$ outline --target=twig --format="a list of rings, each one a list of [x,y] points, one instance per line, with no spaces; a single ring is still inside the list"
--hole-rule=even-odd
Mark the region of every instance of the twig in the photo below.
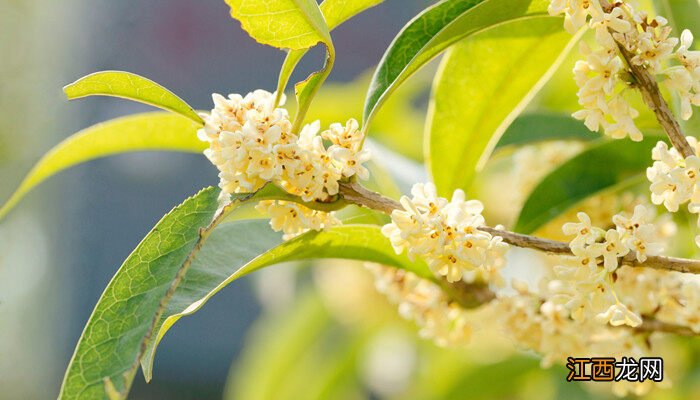
[[[573,255],[568,243],[492,228],[487,226],[483,226],[478,229],[496,236],[502,237],[504,242],[517,247],[528,248],[553,254],[568,255]],[[368,190],[355,181],[351,183],[342,183],[340,187],[340,193],[346,201],[388,214],[397,209],[402,209],[401,204],[392,199],[387,198],[378,193]],[[635,253],[631,253],[621,259],[621,264],[636,267],[643,267],[681,272],[686,273],[700,274],[700,260],[661,256],[648,256],[644,262],[637,261]]]
[[[672,333],[677,335],[686,336],[696,336],[700,335],[688,327],[684,326],[667,323],[656,319],[643,316],[643,321],[641,325],[633,329],[637,332],[641,333],[648,332],[657,332]]]
[[[632,61],[635,55],[625,47],[623,43],[615,39],[620,53],[625,60],[631,73],[635,80],[635,85],[640,91],[645,104],[654,112],[657,120],[666,133],[673,146],[682,154],[684,158],[695,155],[695,153],[682,132],[679,124],[668,106],[659,89],[657,81],[644,66],[636,64]],[[615,6],[604,0],[600,0],[600,4],[606,12],[610,12]]]

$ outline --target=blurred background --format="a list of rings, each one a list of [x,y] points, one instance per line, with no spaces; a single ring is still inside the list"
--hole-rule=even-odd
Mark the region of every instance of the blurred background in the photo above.
[[[338,399],[587,398],[608,395],[565,382],[563,367],[541,370],[536,356],[514,350],[511,344],[485,331],[478,331],[472,345],[463,350],[444,350],[417,337],[415,326],[398,318],[395,308],[374,290],[370,276],[360,267],[337,262],[314,268],[307,265],[266,270],[231,284],[194,315],[184,319],[165,336],[156,358],[153,383],[145,384],[139,372],[131,394],[132,399]],[[258,87],[273,91],[284,53],[253,42],[229,16],[223,0],[122,0],[118,2],[103,0],[0,0],[0,202],[8,197],[34,162],[56,143],[80,129],[104,120],[149,109],[136,103],[104,97],[67,103],[60,88],[90,72],[110,69],[130,71],[152,79],[175,92],[197,109],[211,109],[210,93],[245,93]],[[97,160],[62,173],[34,190],[0,225],[0,399],[55,399],[75,344],[99,296],[118,267],[162,215],[203,186],[217,184],[216,172],[203,156],[174,153],[137,153]],[[309,115],[328,122],[359,117],[370,71],[399,29],[431,0],[388,0],[333,31],[338,57],[330,85],[322,91]],[[388,155],[382,160],[391,166],[399,187],[423,179],[421,138],[432,66],[402,89],[403,95],[389,102],[376,121],[375,147],[388,146],[403,154],[403,158]],[[576,104],[570,72],[572,59],[557,74],[535,103],[552,111],[569,111]],[[683,342],[684,353],[673,343],[665,347],[678,361],[667,368],[692,371],[676,392],[662,392],[654,398],[685,397],[689,390],[698,390],[700,371],[689,368],[700,352],[697,343]],[[299,80],[323,62],[318,48],[306,57],[292,80]]]

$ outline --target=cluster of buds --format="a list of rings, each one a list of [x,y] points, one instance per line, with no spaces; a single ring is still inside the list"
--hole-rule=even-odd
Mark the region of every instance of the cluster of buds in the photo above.
[[[317,121],[305,126],[298,134],[292,131],[292,124],[285,108],[275,108],[275,94],[262,90],[257,90],[246,95],[231,94],[226,98],[217,94],[212,95],[215,106],[211,113],[202,115],[206,125],[198,131],[198,137],[210,145],[203,153],[219,169],[220,187],[224,193],[252,193],[271,181],[306,202],[319,201],[324,202],[329,201],[338,194],[340,181],[355,176],[368,180],[369,172],[362,164],[370,159],[369,151],[362,149],[363,135],[354,119],[349,120],[346,125],[332,124],[329,129],[319,134],[321,124]],[[339,223],[331,214],[312,210],[300,205],[281,202],[260,204],[258,209],[268,212],[272,218],[271,223],[274,229],[283,231],[287,239],[310,229],[319,229]],[[324,138],[332,144],[325,148]]]
[[[275,95],[263,90],[257,90],[243,97],[234,93],[227,98],[216,94],[212,96],[216,107],[208,114],[204,114],[205,126],[197,133],[200,139],[210,144],[204,153],[219,170],[220,186],[226,193],[248,193],[256,191],[268,182],[274,182],[292,194],[300,196],[304,201],[327,201],[338,192],[340,179],[356,176],[367,180],[369,173],[362,164],[369,160],[369,152],[361,148],[364,137],[355,120],[350,120],[345,127],[335,124],[319,135],[320,125],[318,121],[305,126],[298,135],[292,131],[292,124],[285,108],[275,108]],[[323,142],[324,137],[333,144],[326,149]]]
[[[671,31],[666,19],[660,16],[650,18],[646,13],[634,10],[628,2],[620,1],[610,4],[606,1],[593,0],[589,1],[552,0],[548,10],[551,15],[565,14],[565,28],[572,34],[584,26],[594,30],[598,49],[593,51],[585,43],[581,43],[581,51],[587,58],[577,62],[574,69],[575,80],[579,88],[577,95],[583,109],[572,114],[576,118],[582,120],[591,131],[603,130],[606,135],[615,138],[629,137],[636,142],[644,137],[633,121],[639,113],[630,106],[624,95],[632,83],[621,49],[626,52],[630,63],[643,68],[653,75],[660,74],[668,77],[662,83],[681,97],[681,116],[687,120],[692,114],[691,104],[700,106],[700,52],[688,50],[692,44],[692,34],[686,30],[682,33],[679,47],[679,39],[670,36]],[[681,65],[664,68],[673,60]]]
[[[417,255],[427,261],[432,271],[440,276],[444,276],[450,283],[461,280],[472,282],[479,278],[489,282],[498,284],[501,279],[499,271],[504,263],[504,255],[508,248],[500,236],[495,236],[478,229],[486,223],[482,215],[483,205],[477,200],[465,200],[465,193],[459,189],[455,191],[451,200],[439,197],[433,184],[415,184],[411,190],[412,198],[403,195],[400,200],[403,209],[394,210],[391,215],[392,222],[382,227],[382,233],[390,239],[395,250],[399,255],[406,249],[411,260]]]
[[[634,304],[636,310],[640,315],[652,317],[659,321],[678,326],[686,327],[697,334],[700,334],[700,278],[673,271],[664,271],[646,268],[636,268],[625,266],[619,272],[615,285],[616,291],[621,301],[628,304]]]
[[[688,203],[688,211],[700,214],[700,181],[698,176],[700,172],[700,159],[697,155],[693,155],[685,158],[674,148],[669,148],[665,142],[658,142],[652,153],[653,165],[647,169],[647,177],[650,182],[651,197],[653,204],[663,204],[670,212],[676,212],[682,204]],[[696,154],[700,150],[698,142],[694,137],[688,136],[687,141]],[[700,245],[700,236],[696,236],[696,244]],[[697,224],[700,226],[700,216]]]
[[[594,319],[578,320],[570,318],[568,309],[557,301],[558,293],[550,291],[550,283],[543,279],[537,291],[531,291],[525,283],[515,280],[511,283],[517,294],[510,296],[502,296],[490,305],[505,335],[513,340],[518,346],[535,351],[542,355],[541,364],[545,368],[557,363],[563,365],[571,354],[594,355],[603,354],[610,357],[619,358],[623,356],[637,358],[650,356],[651,342],[640,339],[633,330],[616,328],[600,323]],[[619,396],[625,396],[631,393],[642,395],[647,393],[659,383],[648,380],[643,382],[611,382],[613,393]]]
[[[256,210],[270,217],[270,224],[273,230],[284,232],[283,239],[289,240],[310,230],[314,230],[319,231],[332,226],[340,225],[342,223],[335,217],[334,212],[325,212],[311,209],[300,204],[292,202],[278,201],[269,200],[260,202],[255,206]]]
[[[420,328],[419,335],[426,339],[431,339],[438,345],[442,347],[467,345],[472,333],[472,328],[468,320],[468,312],[455,303],[451,302],[439,286],[410,272],[373,263],[365,263],[366,268],[374,275],[377,290],[385,295],[393,303],[398,305],[399,313],[402,317],[408,320],[414,320]]]
[[[576,236],[569,244],[574,255],[573,259],[564,262],[554,268],[555,279],[548,283],[550,292],[555,293],[551,300],[563,307],[574,321],[584,321],[592,319],[615,326],[626,325],[633,327],[640,325],[642,321],[640,316],[628,308],[617,296],[614,283],[621,258],[632,252],[640,263],[645,261],[647,256],[661,254],[662,246],[656,231],[656,227],[652,222],[653,212],[644,205],[637,205],[632,216],[622,213],[613,216],[612,221],[616,227],[606,230],[592,225],[590,217],[584,212],[578,213],[579,223],[566,223],[563,227],[564,234]]]

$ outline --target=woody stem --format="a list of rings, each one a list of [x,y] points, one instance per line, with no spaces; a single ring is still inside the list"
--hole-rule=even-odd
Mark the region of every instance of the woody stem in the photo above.
[[[496,236],[502,237],[504,242],[517,247],[528,248],[553,254],[574,255],[568,243],[508,231],[485,226],[477,228]],[[387,198],[378,193],[368,190],[356,182],[340,184],[340,193],[346,201],[388,214],[395,210],[403,209],[400,203],[392,199]],[[700,274],[700,260],[661,256],[648,256],[644,262],[637,261],[635,252],[631,252],[621,259],[621,264],[636,267],[643,267],[689,273]]]

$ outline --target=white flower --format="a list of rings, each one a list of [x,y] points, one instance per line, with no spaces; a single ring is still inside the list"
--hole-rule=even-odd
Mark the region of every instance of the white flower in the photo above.
[[[302,205],[293,202],[277,201],[261,201],[256,206],[256,210],[270,217],[270,224],[273,230],[284,232],[283,240],[289,240],[297,236],[310,230],[322,230],[331,226],[339,225],[340,221],[335,217],[333,212],[329,213],[311,209]]]
[[[602,14],[602,9],[597,0],[552,0],[548,8],[549,15],[553,15],[565,14],[565,19],[564,26],[567,31],[572,34],[586,24],[586,20],[588,16],[594,16]]]
[[[621,239],[621,235],[616,229],[609,229],[605,234],[605,240],[601,243],[595,243],[588,247],[592,249],[592,254],[600,254],[603,258],[603,264],[605,269],[609,272],[613,272],[618,266],[620,257],[623,257],[628,254],[630,250]]]
[[[617,326],[626,325],[632,327],[636,327],[641,325],[642,321],[641,317],[631,311],[622,303],[617,303],[612,305],[603,313],[598,314],[596,318],[599,322],[608,323],[613,326]]]
[[[647,169],[647,178],[651,182],[650,189],[652,193],[651,197],[653,204],[663,204],[670,212],[676,212],[680,205],[700,197],[698,177],[700,173],[700,158],[695,155],[683,158],[674,147],[670,149],[664,142],[659,142],[652,152],[653,165]],[[695,142],[694,138],[688,137],[689,142]]]
[[[347,121],[345,126],[338,123],[334,123],[330,125],[329,129],[321,133],[321,136],[325,139],[330,141],[333,145],[353,150],[354,151],[358,151],[363,140],[364,140],[364,136],[359,129],[359,125],[356,120],[351,118]]]
[[[468,343],[472,332],[471,325],[468,320],[468,312],[450,300],[439,286],[410,272],[373,263],[365,263],[366,268],[373,273],[377,290],[385,295],[393,303],[398,304],[399,313],[404,319],[414,320],[420,328],[419,336],[434,340],[436,344],[443,347],[450,346],[462,346]]]
[[[643,205],[637,205],[632,216],[628,217],[622,213],[614,216],[613,220],[625,246],[636,253],[636,257],[639,262],[644,262],[648,256],[655,256],[661,254],[663,247],[659,240],[655,225],[651,222],[653,218],[654,214],[653,210]]]
[[[573,235],[577,236],[571,241],[571,247],[580,247],[583,245],[589,245],[597,241],[601,236],[603,231],[601,229],[592,226],[590,217],[584,212],[577,213],[578,223],[567,223],[563,225],[562,230],[565,235]]]
[[[210,114],[202,115],[206,125],[198,131],[198,137],[210,145],[203,153],[219,169],[220,187],[227,193],[255,192],[268,182],[274,182],[292,194],[299,196],[305,201],[326,201],[338,193],[340,179],[356,176],[367,180],[370,172],[362,165],[371,158],[369,152],[362,149],[363,136],[355,120],[349,120],[345,127],[334,123],[329,130],[319,135],[320,125],[318,121],[304,126],[298,136],[291,131],[292,126],[286,109],[274,107],[275,94],[261,90],[257,90],[244,97],[233,94],[226,98],[217,94],[213,95],[215,107]],[[333,143],[327,150],[324,146],[323,137],[327,138]]]
[[[362,164],[370,160],[371,158],[370,150],[361,150],[360,152],[356,152],[346,147],[334,146],[329,147],[329,156],[340,165],[342,176],[349,177],[356,175],[363,180],[369,179],[369,171]]]
[[[478,277],[490,280],[495,283],[501,282],[498,272],[503,263],[503,256],[509,247],[501,239],[479,229],[485,222],[482,215],[483,205],[477,201],[465,199],[464,193],[460,190],[455,191],[451,201],[437,196],[434,184],[414,184],[411,198],[404,196],[399,200],[404,209],[394,210],[391,215],[392,222],[382,227],[382,233],[389,238],[395,251],[399,254],[408,249],[408,256],[412,258],[416,256],[423,258],[437,275],[446,277],[449,282],[454,282],[459,280],[472,281]]]

